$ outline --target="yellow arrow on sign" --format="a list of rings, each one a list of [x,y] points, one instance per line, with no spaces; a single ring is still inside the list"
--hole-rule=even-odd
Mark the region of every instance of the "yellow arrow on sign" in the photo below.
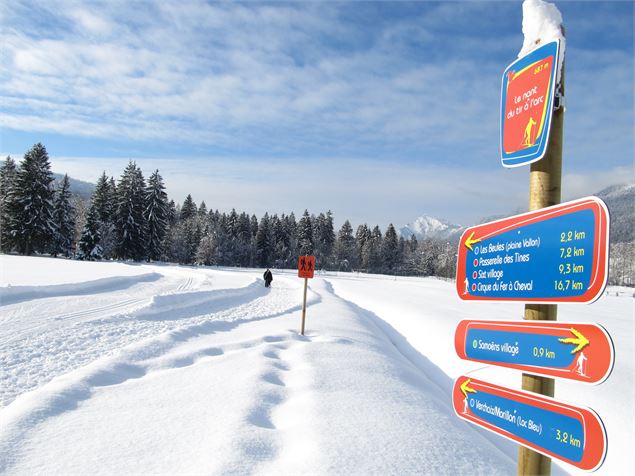
[[[575,338],[560,338],[559,341],[566,344],[573,344],[578,346],[572,350],[571,353],[574,354],[580,351],[586,346],[590,344],[590,341],[581,333],[575,329],[571,327],[570,331],[574,334]]]
[[[468,379],[462,383],[460,387],[461,390],[465,397],[467,398],[467,392],[473,393],[477,393],[476,390],[473,389],[468,386],[471,380],[472,379]]]
[[[467,248],[471,250],[469,251],[473,251],[472,245],[481,241],[481,239],[479,238],[473,239],[475,232],[472,232],[471,234],[464,243]]]

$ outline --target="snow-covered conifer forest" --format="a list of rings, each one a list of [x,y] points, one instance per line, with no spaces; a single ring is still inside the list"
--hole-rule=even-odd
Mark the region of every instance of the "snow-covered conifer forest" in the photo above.
[[[198,206],[190,194],[179,204],[169,197],[159,170],[154,170],[146,181],[142,170],[131,161],[117,181],[104,172],[97,180],[92,197],[87,201],[70,193],[68,176],[55,185],[46,148],[38,143],[29,150],[19,164],[8,156],[0,166],[0,220],[2,224],[0,248],[4,253],[51,255],[88,260],[105,260],[160,261],[172,263],[248,267],[294,268],[299,254],[315,254],[319,269],[334,271],[355,271],[406,276],[433,276],[454,278],[456,248],[462,227],[452,225],[452,234],[416,238],[416,231],[406,226],[399,233],[391,223],[385,230],[363,223],[355,228],[347,219],[336,232],[332,211],[310,214],[307,209],[298,220],[293,212],[266,214],[259,218],[244,211],[220,211],[202,201]],[[597,195],[605,199],[612,213],[611,268],[610,283],[616,285],[635,285],[635,243],[632,230],[635,219],[632,203],[635,186],[610,187]]]

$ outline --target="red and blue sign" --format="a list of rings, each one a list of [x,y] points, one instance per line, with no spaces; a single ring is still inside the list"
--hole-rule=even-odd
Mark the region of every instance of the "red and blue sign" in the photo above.
[[[515,167],[525,165],[540,160],[545,155],[550,131],[560,41],[556,40],[538,48],[508,66],[503,75],[501,101],[501,155],[502,165],[506,167]]]
[[[453,407],[458,417],[484,428],[549,457],[553,457],[586,471],[593,471],[600,467],[606,455],[607,441],[605,428],[597,414],[591,409],[562,403],[550,398],[527,392],[513,390],[475,379],[462,376],[455,381],[453,391]]]
[[[604,328],[596,324],[553,321],[524,321],[520,322],[464,320],[458,324],[455,333],[455,347],[457,354],[461,359],[480,362],[515,369],[538,375],[574,380],[591,384],[600,384],[609,377],[614,364],[614,348],[611,338]]]
[[[608,272],[609,216],[607,208],[603,201],[594,196],[468,228],[460,239],[457,265],[456,285],[459,297],[464,300],[481,301],[517,301],[543,303],[564,302],[588,303],[597,299],[605,289]]]

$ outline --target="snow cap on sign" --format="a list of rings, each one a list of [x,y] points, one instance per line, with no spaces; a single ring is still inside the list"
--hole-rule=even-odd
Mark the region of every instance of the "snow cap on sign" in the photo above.
[[[560,40],[560,49],[558,61],[559,66],[557,72],[556,82],[560,83],[561,70],[564,58],[565,46],[565,40],[562,16],[559,10],[554,4],[540,0],[524,0],[523,5],[523,16],[522,29],[524,36],[524,41],[523,46],[518,56],[519,58],[524,56],[534,49],[545,44],[555,40]]]

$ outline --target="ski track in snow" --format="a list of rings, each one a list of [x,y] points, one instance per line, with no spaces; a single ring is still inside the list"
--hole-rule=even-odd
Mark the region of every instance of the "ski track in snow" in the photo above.
[[[447,396],[452,382],[446,360],[432,341],[420,348],[379,316],[386,310],[365,295],[361,298],[337,280],[317,279],[311,282],[306,336],[298,335],[302,282],[284,272],[277,275],[272,289],[265,289],[255,272],[235,270],[219,280],[226,289],[214,287],[214,271],[205,268],[164,268],[161,279],[112,279],[90,296],[78,297],[72,293],[95,284],[67,285],[68,295],[19,301],[0,307],[0,398],[8,406],[0,409],[0,474],[73,474],[188,473],[204,471],[208,474],[417,474],[427,467],[427,474],[508,474],[513,471],[516,446],[457,419]],[[430,313],[453,312],[459,320],[461,308],[443,311],[454,302],[440,298],[438,311],[427,296],[452,292],[446,284],[432,281],[414,291]],[[386,282],[372,295],[382,305],[396,283]],[[416,319],[424,318],[416,301]],[[429,332],[429,338],[438,340],[439,332]],[[554,466],[554,475],[566,472]]]
[[[100,346],[95,350],[96,341],[79,334],[75,340],[56,350],[59,367],[42,367],[37,371],[48,373],[57,370],[64,374],[20,397],[2,414],[0,438],[0,454],[11,455],[0,459],[0,473],[9,470],[15,462],[14,448],[37,425],[44,424],[52,418],[77,408],[83,401],[91,399],[100,388],[114,386],[152,374],[184,369],[208,360],[248,352],[257,352],[260,365],[252,369],[255,380],[248,388],[263,386],[267,389],[251,396],[252,404],[244,409],[244,420],[255,430],[236,438],[228,449],[233,461],[222,473],[235,472],[239,461],[253,462],[253,454],[258,455],[257,462],[273,459],[282,446],[272,443],[268,431],[291,427],[298,428],[298,421],[284,410],[286,406],[295,407],[292,388],[308,387],[310,381],[306,366],[293,363],[302,361],[297,346],[310,340],[292,331],[280,334],[246,339],[210,346],[204,338],[232,331],[239,325],[299,311],[298,298],[301,286],[287,279],[278,278],[275,286],[265,290],[261,279],[243,289],[215,292],[221,296],[229,297],[224,304],[228,306],[207,314],[167,321],[156,321],[155,316],[165,310],[169,301],[181,302],[184,295],[180,293],[164,296],[158,309],[146,306],[132,315],[120,316],[81,324],[97,326],[113,339],[100,339]],[[117,352],[83,366],[80,361],[91,362],[102,347]],[[306,431],[294,433],[289,443],[293,446],[306,439]],[[66,338],[82,326],[62,329],[61,338]],[[67,366],[67,353],[72,349],[75,353],[70,360],[74,361],[74,371]],[[319,296],[310,291],[308,304],[319,302]],[[256,463],[240,467],[245,471],[254,469]],[[213,308],[214,298],[206,302],[209,311]],[[200,312],[200,292],[198,296],[199,305],[194,308]],[[126,345],[129,339],[139,342]],[[147,333],[155,336],[142,339]],[[80,345],[82,350],[72,348]],[[2,439],[2,434],[11,436]]]
[[[161,280],[152,274],[151,283],[146,283],[143,275],[137,284],[127,276],[117,283],[115,277],[104,281],[109,284],[102,293],[82,299],[75,296],[76,286],[54,286],[68,291],[68,295],[18,302],[4,306],[0,324],[0,408],[9,404],[19,395],[39,387],[55,377],[88,364],[98,358],[110,355],[129,344],[176,329],[186,329],[213,321],[231,322],[236,320],[268,317],[297,307],[297,300],[282,291],[283,280],[267,292],[260,279],[243,288],[224,290],[212,289],[204,291],[197,290],[210,284],[204,271],[186,271],[185,276],[164,276]],[[84,288],[101,289],[90,283]],[[121,290],[125,282],[129,288]],[[113,284],[117,291],[112,291]]]
[[[241,305],[233,295],[233,308],[177,321],[178,327],[120,349],[116,354],[98,359],[17,398],[0,416],[0,472],[19,474],[57,473],[68,474],[91,472],[107,474],[205,471],[209,474],[302,474],[320,469],[323,474],[388,474],[396,461],[407,473],[426,466],[434,472],[448,470],[444,454],[456,445],[457,468],[468,466],[481,473],[502,474],[510,467],[496,446],[467,444],[473,429],[448,437],[439,428],[468,426],[455,420],[449,405],[413,362],[409,362],[395,344],[385,347],[390,338],[357,314],[357,307],[337,296],[329,283],[316,282],[319,293],[311,289],[309,306],[327,301],[322,311],[312,311],[306,337],[296,333],[301,285],[280,277],[273,289],[250,285]],[[151,322],[171,304],[181,303],[181,293],[156,301],[158,307],[147,306],[136,314],[136,322]],[[403,428],[397,423],[417,407],[416,421]],[[64,458],[49,449],[53,440],[64,441]],[[330,329],[328,333],[310,331],[324,318]],[[358,439],[353,447],[343,449],[339,444],[345,436]],[[484,447],[491,454],[492,462],[474,460]],[[166,447],[180,456],[156,458]],[[343,389],[358,395],[360,399],[341,399]],[[234,429],[230,434],[214,431],[215,426]],[[201,310],[200,292],[192,309]],[[326,368],[315,367],[315,362],[326,359]],[[119,328],[118,318],[104,324]],[[384,385],[386,376],[396,388]],[[352,328],[358,330],[353,341],[350,336]],[[85,438],[97,430],[100,437]],[[418,430],[430,426],[430,433]],[[165,435],[174,440],[166,444]],[[267,318],[281,318],[274,323]]]

